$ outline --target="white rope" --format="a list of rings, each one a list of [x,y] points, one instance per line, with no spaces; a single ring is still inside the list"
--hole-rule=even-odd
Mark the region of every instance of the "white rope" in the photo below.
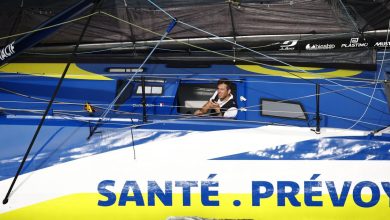
[[[0,78],[17,78],[43,76],[48,75],[44,73],[25,73],[21,72],[13,73],[0,72]],[[173,79],[177,79],[181,76],[192,76],[195,74],[187,74],[183,73],[177,74],[164,73],[160,74],[156,73],[150,74],[145,74],[142,75],[146,78],[150,78]],[[356,77],[344,77],[339,79],[333,79],[333,81],[354,82],[358,83],[361,82],[371,82],[373,83],[378,82],[380,83],[386,80],[380,80],[376,81],[375,79],[368,79]],[[238,73],[233,76],[239,77],[243,77],[247,76],[252,78],[275,77],[275,75],[259,74],[242,74]],[[302,83],[288,82],[268,81],[264,81],[246,80],[246,82],[269,82],[289,84],[313,84],[311,83]],[[198,78],[188,77],[183,80],[195,80],[214,81],[218,81],[220,78]],[[118,76],[122,77],[126,74],[122,73],[104,73],[100,75],[108,77],[113,77]],[[201,76],[225,76],[227,77],[233,74],[214,74],[202,73]],[[72,76],[82,77],[86,75],[76,74],[72,74]],[[320,84],[323,85],[332,85],[330,84]],[[353,88],[355,87],[350,87]]]
[[[362,92],[355,90],[343,85],[333,81],[332,80],[321,77],[321,74],[314,74],[297,67],[285,62],[275,58],[259,52],[232,41],[229,40],[223,37],[218,36],[202,29],[189,24],[178,20],[178,24],[179,23],[194,29],[207,34],[216,38],[224,41],[252,52],[267,58],[291,67],[301,72],[317,76],[324,80],[332,83],[341,87],[350,88],[348,89],[364,96],[370,97],[370,96]],[[169,16],[170,17],[174,17],[171,15],[160,7],[158,6],[150,0],[148,0],[150,3],[154,5],[160,10]],[[374,98],[376,101],[381,102],[385,104],[387,104],[388,103],[384,101],[376,98]],[[299,78],[302,78],[290,72],[286,71],[286,72]]]
[[[278,101],[276,102],[280,103],[308,98],[316,96],[316,94],[312,94],[310,95],[302,96]],[[158,107],[171,108],[175,108],[179,107],[180,108],[185,107],[187,106],[171,105],[166,105],[162,106],[153,104],[149,104],[148,107]],[[28,96],[21,93],[14,92],[14,91],[1,88],[0,89],[6,90],[8,92],[25,97],[28,97],[34,99],[39,99],[37,98],[32,96]],[[111,111],[122,114],[131,115],[141,115],[137,113],[128,112],[117,110],[115,110],[111,109]],[[81,106],[85,105],[82,103],[62,102],[60,102],[55,104],[66,105],[77,105]],[[336,90],[325,92],[320,93],[320,95],[324,95],[346,90],[345,87],[344,89]],[[1,102],[24,103],[47,103],[48,101],[47,99],[46,102],[37,102],[7,101],[3,101]],[[256,110],[248,110],[248,109],[262,106],[262,104],[258,104],[260,105],[254,105],[245,107],[246,111],[258,111]],[[93,106],[106,106],[110,104],[108,104],[93,104]],[[132,106],[135,104],[123,104],[121,106]],[[40,99],[38,100],[46,100],[44,99],[38,98]],[[355,86],[358,87],[362,87],[360,86]],[[59,110],[54,110],[57,111],[61,111]],[[78,111],[81,112],[85,112],[83,111]],[[361,85],[364,86],[366,85]]]
[[[350,127],[347,130],[351,129],[357,125],[366,114],[370,106],[372,101],[375,94],[378,83],[378,81],[381,75],[386,52],[388,39],[390,30],[390,18],[389,21],[386,40],[384,51],[384,56],[383,54],[381,65],[378,74],[374,89],[372,93],[368,104],[365,109],[365,110],[358,120]]]
[[[210,118],[222,118],[220,117],[215,117],[210,113],[202,116],[198,116],[185,114],[175,115],[158,115],[154,114],[149,116],[160,116],[171,117],[179,119],[184,119],[182,118],[189,119]],[[261,112],[284,113],[288,113],[297,114],[301,113],[314,115],[316,112],[304,112],[288,111],[266,110],[249,110],[242,108],[238,111]],[[68,115],[72,115],[76,117],[84,117],[83,115],[71,114],[74,113],[80,113],[86,111],[78,111],[58,110],[52,110],[55,115],[61,114]],[[13,111],[18,111],[36,113],[43,112],[43,110],[24,109],[6,108],[0,108],[0,110]],[[345,117],[338,116],[330,114],[320,113],[320,115],[331,117],[348,121],[357,122],[357,120]],[[363,124],[380,127],[385,127],[386,125],[377,124],[369,122],[362,121],[358,121]],[[111,110],[114,112],[123,113],[126,115],[143,115],[140,113],[133,113],[125,112],[117,110]],[[235,122],[246,122],[247,120],[228,119]],[[100,122],[94,121],[96,122],[84,120],[84,122],[90,122],[94,124],[98,124]],[[119,125],[124,125],[124,123],[113,123]],[[288,120],[292,118],[287,117],[283,120]],[[226,110],[230,112],[230,109]],[[103,123],[107,125],[107,122]],[[79,119],[74,118],[78,121]],[[262,124],[264,123],[266,122],[262,122]],[[98,117],[95,118],[98,119]],[[273,122],[268,122],[271,123]]]

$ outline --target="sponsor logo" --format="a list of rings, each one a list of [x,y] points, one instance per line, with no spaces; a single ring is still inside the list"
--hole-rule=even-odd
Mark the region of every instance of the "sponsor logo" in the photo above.
[[[328,50],[333,49],[337,46],[334,44],[307,44],[305,48],[307,50]]]
[[[322,200],[323,193],[330,195],[331,206],[336,207],[344,207],[348,200],[354,203],[356,207],[370,208],[379,205],[381,200],[389,201],[386,197],[381,197],[381,191],[385,192],[388,198],[390,198],[390,182],[386,181],[379,182],[375,182],[367,180],[363,181],[343,181],[342,186],[331,180],[316,180],[322,174],[316,173],[311,176],[310,180],[299,182],[288,180],[279,180],[275,183],[265,180],[253,180],[249,189],[251,193],[251,199],[252,203],[245,205],[255,207],[260,206],[274,195],[278,198],[274,205],[280,207],[292,206],[297,207],[321,207],[326,206]],[[138,182],[135,180],[127,180],[124,185],[114,180],[107,179],[100,182],[97,187],[98,193],[104,198],[97,200],[97,205],[102,207],[115,206],[139,206],[143,207],[147,206],[152,207],[158,204],[170,207],[175,205],[190,206],[195,198],[191,196],[197,188],[201,195],[199,198],[202,206],[222,206],[220,199],[224,196],[220,194],[220,182],[215,177],[218,175],[212,172],[206,180],[196,181],[174,180],[167,180],[162,188],[161,181],[149,180],[147,182]],[[182,193],[181,200],[174,200],[173,192]],[[233,206],[241,206],[241,200],[233,200]],[[363,195],[368,193],[370,200],[363,199]],[[297,194],[303,194],[303,201],[298,198]],[[121,191],[120,194],[114,192]]]
[[[350,41],[351,44],[355,44],[358,43],[359,39],[360,38],[351,38]]]
[[[350,42],[349,44],[341,44],[341,48],[353,48],[368,47],[368,43],[364,42],[363,43],[359,43],[359,38],[352,38],[351,37]]]
[[[280,50],[294,50],[296,45],[297,45],[298,40],[287,40],[289,41],[284,41],[280,47],[279,51]]]
[[[2,61],[8,57],[9,57],[15,53],[14,48],[14,42],[11,43],[3,48],[3,49],[0,50],[0,60],[2,60]]]
[[[376,42],[374,46],[377,47],[390,47],[390,42]]]

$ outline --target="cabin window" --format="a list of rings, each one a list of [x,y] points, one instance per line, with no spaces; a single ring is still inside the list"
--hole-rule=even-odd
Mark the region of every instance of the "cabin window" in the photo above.
[[[303,106],[298,102],[283,102],[280,100],[274,100],[262,99],[260,104],[260,114],[263,116],[267,116],[283,118],[296,119],[303,120],[307,120],[307,116],[304,111]]]
[[[193,114],[196,110],[200,108],[210,99],[217,89],[216,83],[183,83],[179,86],[177,95],[178,105],[178,112],[182,114]],[[232,82],[232,93],[236,98],[236,85]]]
[[[162,95],[163,93],[163,87],[161,86],[151,86],[147,85],[146,87],[145,85],[145,94],[148,95]],[[142,87],[140,84],[137,88],[136,93],[138,95],[142,95]]]

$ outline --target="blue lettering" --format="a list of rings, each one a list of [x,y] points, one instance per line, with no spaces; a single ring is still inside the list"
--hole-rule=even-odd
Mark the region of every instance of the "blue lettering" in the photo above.
[[[214,196],[218,196],[218,190],[213,190],[215,191],[210,190],[210,187],[218,187],[219,185],[219,183],[215,181],[202,181],[201,184],[201,201],[204,206],[219,206],[219,201],[217,200],[211,201],[209,197]],[[210,179],[216,176],[216,174],[210,174],[209,179]]]
[[[304,184],[304,201],[307,206],[322,206],[323,202],[321,201],[313,201],[313,197],[316,196],[320,196],[322,195],[322,191],[313,191],[313,187],[320,187],[322,186],[322,182],[318,181],[305,181]],[[311,179],[311,180],[315,180],[320,174],[314,174]]]
[[[368,181],[365,181],[358,183],[355,187],[353,191],[353,198],[356,204],[361,207],[365,207],[365,208],[374,206],[379,202],[380,196],[380,192],[379,188],[375,183]],[[372,195],[371,200],[367,202],[364,202],[362,198],[362,190],[365,186],[366,187],[370,188]]]
[[[286,198],[288,199],[293,206],[301,206],[301,203],[297,200],[295,196],[299,193],[299,186],[296,182],[288,181],[278,181],[277,184],[278,206],[285,206],[285,202]],[[291,190],[291,192],[286,192],[286,188],[289,187]]]
[[[326,183],[328,190],[332,203],[335,207],[343,207],[345,204],[352,181],[345,181],[342,188],[341,193],[339,198],[333,181],[326,181]]]
[[[196,181],[176,181],[175,184],[176,187],[182,187],[183,189],[183,206],[190,206],[191,204],[191,187],[197,187],[198,185]]]
[[[125,206],[128,200],[129,201],[135,201],[136,205],[139,206],[144,206],[144,201],[142,195],[142,194],[136,181],[126,181],[121,193],[119,202],[119,206]],[[130,188],[133,192],[133,196],[129,196],[128,194]]]
[[[114,204],[116,200],[116,194],[111,191],[107,189],[106,188],[106,187],[111,186],[113,187],[115,185],[115,181],[113,180],[104,180],[100,182],[98,186],[98,192],[102,195],[108,198],[106,199],[108,200],[99,200],[98,203],[99,206],[110,206]]]
[[[382,182],[381,184],[386,194],[389,198],[389,208],[390,206],[390,182]]]
[[[271,197],[274,191],[273,185],[269,182],[263,181],[252,181],[252,206],[260,206],[260,199],[264,198],[268,198]],[[263,193],[259,192],[261,191],[260,188],[263,187],[265,188],[265,192]]]
[[[164,193],[155,181],[148,181],[148,205],[151,206],[155,206],[155,194],[165,206],[172,206],[172,182],[170,181],[166,181],[165,184],[165,193]]]

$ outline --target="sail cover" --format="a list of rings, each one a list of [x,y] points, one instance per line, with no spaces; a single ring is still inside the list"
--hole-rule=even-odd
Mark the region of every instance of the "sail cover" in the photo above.
[[[376,53],[366,50],[383,49],[390,12],[390,5],[389,0],[228,0],[217,0],[213,1],[201,0],[154,0],[155,3],[179,20],[192,25],[221,37],[228,37],[230,40],[259,51],[268,51],[272,54],[283,55],[279,58],[290,57],[286,60],[299,62],[303,59],[313,57],[309,54],[323,52],[332,56],[325,62],[331,62],[370,64],[374,59],[373,55],[367,59],[362,58]],[[154,33],[164,33],[171,19],[160,10],[146,0],[104,0],[98,9],[103,12],[92,16],[90,24],[81,42],[81,50],[95,50],[110,47],[116,47],[109,52],[128,52],[136,49],[139,55],[151,48],[160,37]],[[39,24],[62,11],[79,0],[60,1],[48,0],[37,1],[27,0],[2,0],[0,4],[0,36],[2,37],[33,30]],[[44,40],[31,51],[40,52],[69,52],[78,39],[86,21],[86,18],[62,26],[56,33]],[[244,51],[206,33],[197,30],[179,23],[168,36],[214,50],[229,50],[230,54],[246,56]],[[200,50],[167,40],[163,42],[160,48],[168,50],[158,52],[155,56],[163,55],[159,58],[175,56],[183,57],[182,54],[173,53],[170,49],[180,53]],[[4,46],[17,37],[0,39],[0,45]],[[340,49],[348,58],[344,60],[334,57],[340,57]],[[88,10],[77,17],[88,15],[92,12]],[[210,57],[208,53],[199,57]],[[133,26],[129,23],[138,25],[139,27]],[[357,56],[356,60],[350,59]]]

